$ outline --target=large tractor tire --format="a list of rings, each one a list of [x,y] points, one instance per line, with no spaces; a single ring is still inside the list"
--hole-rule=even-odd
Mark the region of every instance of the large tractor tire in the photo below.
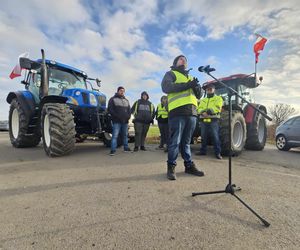
[[[267,130],[265,118],[259,113],[257,111],[255,118],[252,123],[252,124],[247,125],[247,138],[245,146],[246,149],[253,150],[263,150],[266,143],[267,135]]]
[[[32,134],[27,134],[27,131],[30,117],[26,117],[26,115],[23,108],[17,100],[18,99],[13,99],[11,102],[10,106],[9,115],[9,132],[10,140],[13,146],[17,148],[34,147],[38,145],[41,139],[40,132],[36,130],[36,133]]]
[[[43,107],[41,117],[41,122],[43,143],[44,149],[47,155],[53,157],[62,156],[70,153],[74,150],[75,144],[75,127],[74,118],[72,112],[66,104],[56,103],[46,103]]]
[[[243,116],[241,112],[239,111],[232,111],[231,128],[232,151],[232,156],[236,156],[240,154],[242,151],[245,145],[246,137],[246,124]],[[220,123],[220,135],[222,154],[225,155],[229,155],[230,151],[229,129],[228,112],[223,112],[221,116]]]

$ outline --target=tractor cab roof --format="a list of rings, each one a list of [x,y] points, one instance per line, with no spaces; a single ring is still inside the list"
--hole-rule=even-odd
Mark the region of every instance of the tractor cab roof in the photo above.
[[[61,63],[53,60],[50,60],[46,59],[46,64],[51,66],[53,66],[59,68],[63,70],[70,71],[72,71],[84,77],[85,78],[87,78],[87,74],[83,71],[68,65],[64,64]],[[41,63],[42,61],[42,59],[38,59],[37,62]]]
[[[259,85],[256,80],[256,76],[243,74],[234,74],[236,75],[231,75],[227,77],[219,78],[220,82],[221,81],[230,87],[234,87],[237,85],[243,85],[247,87],[248,88],[255,88]],[[224,86],[223,86],[215,80],[211,81],[208,81],[204,83],[203,83],[202,87],[204,90],[211,84],[213,84],[214,85],[216,89],[224,88]]]

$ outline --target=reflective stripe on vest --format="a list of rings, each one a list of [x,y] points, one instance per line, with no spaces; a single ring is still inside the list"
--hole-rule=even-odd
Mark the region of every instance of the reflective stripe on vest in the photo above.
[[[197,99],[194,94],[193,90],[191,88],[180,92],[168,94],[168,107],[169,111],[170,111],[181,106],[187,105],[188,104],[192,104],[196,106],[197,108]],[[177,71],[174,71],[172,70],[176,77],[175,84],[187,83],[188,81],[192,80],[192,77],[190,76],[186,76],[183,74]]]
[[[139,104],[137,100],[135,107],[134,116],[137,114],[138,110],[147,111],[149,111],[149,105],[147,104],[148,105],[143,104]],[[152,103],[150,106],[150,112],[152,116],[154,108],[153,104]]]
[[[161,104],[158,104],[157,109],[157,117],[159,117],[164,118],[162,119],[168,118],[168,112],[164,106],[163,108]]]

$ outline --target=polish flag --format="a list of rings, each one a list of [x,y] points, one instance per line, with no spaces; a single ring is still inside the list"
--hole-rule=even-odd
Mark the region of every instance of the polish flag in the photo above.
[[[264,48],[265,45],[267,41],[267,39],[258,34],[254,34],[257,36],[257,39],[254,45],[255,61],[257,64],[258,62],[258,57],[260,53]]]
[[[22,69],[20,65],[19,60],[22,57],[29,58],[29,54],[30,53],[26,52],[24,53],[20,55],[19,54],[18,61],[18,62],[12,71],[9,76],[11,80],[12,79],[13,79],[22,75],[21,74]]]

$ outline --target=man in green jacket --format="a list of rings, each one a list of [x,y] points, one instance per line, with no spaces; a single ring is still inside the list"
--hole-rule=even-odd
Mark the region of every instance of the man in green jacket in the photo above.
[[[214,144],[214,148],[215,154],[217,159],[222,159],[221,152],[221,148],[219,136],[219,123],[220,115],[223,103],[223,98],[215,94],[215,86],[211,83],[204,87],[206,91],[207,95],[205,98],[201,99],[200,103],[198,107],[198,113],[200,114],[201,126],[201,144],[200,155],[206,155],[207,147],[207,138],[210,130],[213,140]]]

